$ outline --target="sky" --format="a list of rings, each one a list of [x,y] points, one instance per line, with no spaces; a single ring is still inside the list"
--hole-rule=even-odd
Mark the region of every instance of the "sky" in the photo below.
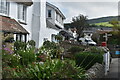
[[[112,16],[117,16],[118,14],[118,4],[119,0],[89,0],[89,3],[88,0],[48,0],[46,1],[51,3],[60,9],[63,14],[64,14],[66,18],[65,23],[68,23],[72,21],[72,17],[79,16],[77,15],[82,14],[89,17],[87,18],[89,19],[97,18],[101,17]]]

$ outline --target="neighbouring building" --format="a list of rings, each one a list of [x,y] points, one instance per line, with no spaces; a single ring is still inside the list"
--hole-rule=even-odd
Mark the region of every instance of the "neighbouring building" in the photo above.
[[[8,35],[9,34],[13,34],[14,39],[15,41],[17,40],[26,42],[31,39],[29,37],[31,33],[31,20],[27,19],[33,14],[29,14],[29,13],[31,10],[30,8],[33,3],[32,0],[21,0],[24,2],[20,2],[17,0],[0,0],[0,32],[1,30],[4,37]]]
[[[96,34],[102,34],[113,31],[112,27],[90,27],[84,30],[83,31],[84,36],[88,37],[86,36],[92,37],[92,35],[97,35],[97,37],[100,37]],[[76,31],[77,31],[74,27],[73,25],[72,27],[70,23],[66,23],[65,25],[64,23],[64,28],[69,31],[73,33],[72,34],[75,36],[73,37],[77,37],[77,35]]]
[[[55,36],[59,34],[59,32],[63,30],[64,26],[63,22],[64,22],[65,17],[61,11],[55,6],[49,3],[44,0],[41,0],[41,2],[34,2],[33,0],[33,12],[32,23],[33,21],[32,26],[32,39],[35,40],[36,44],[37,43],[36,47],[40,47],[43,43],[43,42],[47,40],[57,42],[57,39],[56,41]]]
[[[64,27],[64,21],[65,17],[61,11],[55,6],[47,2],[45,1],[47,0],[24,0],[20,1],[16,0],[0,0],[0,15],[1,21],[0,19],[0,24],[2,24],[0,29],[4,34],[4,35],[9,33],[12,34],[13,34],[14,40],[17,41],[17,40],[26,42],[30,40],[34,40],[36,42],[36,46],[38,49],[41,45],[42,47],[43,42],[47,40],[57,42],[57,40],[55,38],[56,35],[61,34],[64,36],[63,32],[64,33],[67,34],[67,32],[63,29]]]

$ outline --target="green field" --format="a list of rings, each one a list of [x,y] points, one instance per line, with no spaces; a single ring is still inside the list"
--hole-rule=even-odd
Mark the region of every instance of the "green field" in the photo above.
[[[114,26],[108,23],[110,22],[103,22],[99,23],[94,23],[94,25],[101,26],[113,27]]]

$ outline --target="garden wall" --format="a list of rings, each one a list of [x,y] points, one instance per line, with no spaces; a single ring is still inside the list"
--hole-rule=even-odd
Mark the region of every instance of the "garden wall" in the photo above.
[[[94,65],[88,70],[87,71],[86,73],[88,77],[87,80],[93,80],[95,78],[103,78],[105,73],[104,66],[101,64],[97,63]]]

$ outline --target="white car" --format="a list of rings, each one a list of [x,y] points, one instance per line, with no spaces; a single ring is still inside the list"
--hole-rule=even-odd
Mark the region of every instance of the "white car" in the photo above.
[[[97,45],[95,44],[97,43],[92,40],[86,40],[85,38],[85,42],[89,45]]]
[[[95,46],[96,45],[96,41],[95,43],[94,41],[90,39],[80,38],[82,46],[83,45],[90,45]]]

